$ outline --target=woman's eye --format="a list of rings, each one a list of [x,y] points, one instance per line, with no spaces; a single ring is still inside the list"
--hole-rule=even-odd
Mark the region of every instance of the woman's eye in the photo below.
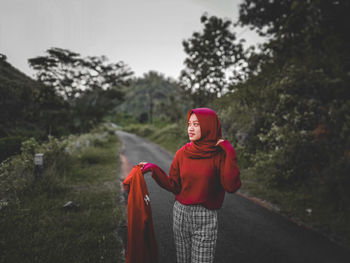
[[[199,127],[199,123],[188,123],[188,126],[192,126],[191,125],[194,127]]]

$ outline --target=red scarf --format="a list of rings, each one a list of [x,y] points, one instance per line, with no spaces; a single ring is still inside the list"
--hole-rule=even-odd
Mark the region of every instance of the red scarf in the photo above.
[[[187,117],[187,122],[188,122],[192,113],[194,113],[197,117],[200,125],[201,133],[201,138],[198,140],[186,144],[184,150],[186,155],[190,158],[194,159],[198,159],[209,158],[215,155],[222,150],[220,147],[215,145],[222,136],[221,125],[216,113],[216,112],[211,109],[207,108],[197,108],[189,111]]]

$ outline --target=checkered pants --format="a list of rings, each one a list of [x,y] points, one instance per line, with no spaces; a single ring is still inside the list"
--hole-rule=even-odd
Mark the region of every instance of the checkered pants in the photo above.
[[[210,210],[200,205],[183,205],[176,200],[173,209],[173,229],[176,248],[177,260],[178,263],[210,263],[214,261],[215,248],[216,244],[218,227],[217,212],[216,210]]]

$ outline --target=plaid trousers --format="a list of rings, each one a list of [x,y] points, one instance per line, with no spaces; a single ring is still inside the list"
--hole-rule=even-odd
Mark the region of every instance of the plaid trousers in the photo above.
[[[215,210],[210,210],[200,205],[183,205],[176,200],[173,209],[173,229],[176,248],[177,263],[212,263],[214,259],[218,228],[217,211]]]

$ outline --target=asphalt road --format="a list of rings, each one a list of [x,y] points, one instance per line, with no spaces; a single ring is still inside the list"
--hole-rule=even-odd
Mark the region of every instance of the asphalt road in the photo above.
[[[346,263],[350,262],[350,251],[332,242],[322,235],[304,227],[299,226],[286,218],[263,207],[238,194],[226,194],[223,206],[219,211],[219,231],[215,259],[215,263],[226,263],[231,262],[248,263],[300,263]],[[158,186],[148,173],[145,177],[150,196],[154,225],[159,253],[159,262],[176,262],[176,258],[172,230],[172,209],[174,201],[174,195]],[[137,164],[142,161],[155,163],[165,171],[168,171],[173,157],[160,147],[144,139],[129,133],[118,131],[117,133],[123,144],[122,154],[124,159],[124,167],[128,172],[132,165]]]

